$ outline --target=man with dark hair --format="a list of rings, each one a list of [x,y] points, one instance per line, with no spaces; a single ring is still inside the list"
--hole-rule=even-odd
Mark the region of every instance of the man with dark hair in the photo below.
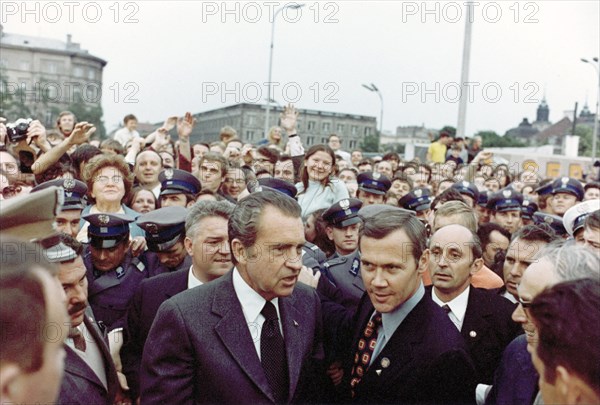
[[[391,181],[386,176],[376,172],[366,172],[364,173],[360,173],[357,178],[358,188],[356,195],[359,200],[361,200],[364,205],[383,204],[386,192],[391,188]]]
[[[221,185],[225,180],[228,168],[228,162],[223,156],[212,152],[209,152],[204,154],[200,160],[198,167],[198,173],[194,175],[200,179],[202,190],[210,190],[217,193]]]
[[[59,269],[58,278],[63,288],[67,298],[67,310],[70,317],[70,329],[66,345],[65,374],[62,383],[58,403],[63,404],[76,404],[113,403],[119,389],[117,373],[106,339],[105,331],[100,329],[89,308],[87,299],[88,295],[88,284],[86,276],[86,269],[81,255],[83,248],[79,242],[69,235],[61,235],[60,243],[47,250],[45,254],[51,262],[57,263]]]
[[[414,215],[403,210],[388,209],[366,218],[361,233],[360,245],[361,255],[361,272],[367,292],[359,304],[350,333],[352,337],[348,352],[344,382],[348,401],[378,403],[464,403],[472,401],[474,372],[462,337],[443,310],[426,295],[421,279],[422,275],[427,269],[430,257],[426,242],[427,238],[425,227]]]
[[[64,306],[65,295],[54,276],[56,268],[45,260],[40,247],[27,242],[8,237],[3,233],[0,237],[0,359],[0,399],[2,403],[54,403],[58,395],[64,368],[64,351],[63,346],[67,333],[68,317]],[[52,332],[53,339],[46,338],[43,331]]]
[[[600,280],[590,278],[558,284],[540,294],[531,303],[528,310],[538,334],[538,340],[532,351],[532,361],[540,377],[540,391],[545,404],[589,404],[600,403],[600,332]]]
[[[124,147],[126,147],[128,142],[129,142],[136,138],[139,138],[140,136],[136,129],[137,129],[138,120],[133,114],[129,114],[124,117],[123,121],[124,127],[116,131],[113,139],[117,141]]]
[[[273,177],[279,179],[286,181],[292,184],[296,183],[295,182],[295,176],[294,163],[292,157],[288,155],[281,154],[275,164]]]
[[[464,339],[475,365],[477,383],[491,384],[495,369],[499,365],[503,350],[514,338],[522,332],[518,324],[514,323],[511,318],[514,306],[494,292],[472,286],[472,276],[482,269],[483,264],[481,244],[477,235],[461,225],[447,225],[436,232],[431,236],[429,270],[433,285],[429,293],[434,302],[444,308],[450,319],[461,333]]]
[[[477,234],[481,242],[483,252],[482,257],[486,266],[491,269],[494,269],[496,265],[496,255],[501,252],[506,252],[510,244],[511,234],[503,227],[495,223],[485,223],[479,227]]]
[[[509,232],[514,233],[522,226],[521,215],[521,206],[523,202],[523,198],[522,194],[517,192],[511,188],[505,188],[489,196],[488,207],[492,211],[490,221],[498,224],[502,226]]]
[[[271,176],[273,176],[274,172],[275,165],[280,155],[279,151],[277,149],[266,146],[261,146],[255,151],[254,164],[254,169],[258,176],[260,171],[264,170]]]
[[[213,403],[304,403],[316,394],[313,384],[315,380],[314,361],[322,359],[320,302],[316,292],[309,287],[296,283],[302,266],[302,248],[305,241],[300,207],[296,201],[276,191],[267,190],[249,195],[238,203],[228,223],[228,232],[234,269],[215,281],[181,293],[161,305],[146,342],[141,369],[141,402],[150,404],[171,403],[185,404],[206,402]]]
[[[522,228],[517,232],[512,235],[511,242],[507,251],[503,269],[505,287],[504,291],[501,291],[502,295],[513,303],[517,303],[518,294],[517,289],[524,271],[530,264],[534,262],[536,255],[548,244],[558,239],[558,237],[550,227],[546,225],[529,225]]]
[[[426,158],[427,162],[440,163],[444,163],[446,160],[446,156],[447,146],[452,143],[452,138],[448,132],[442,131],[439,135],[439,139],[431,143],[428,149]]]
[[[227,234],[227,222],[235,206],[227,201],[206,201],[193,205],[183,220],[184,229],[182,234],[185,254],[191,261],[185,269],[144,280],[136,291],[127,312],[127,324],[125,330],[125,342],[121,351],[124,372],[127,377],[133,400],[140,397],[139,373],[144,345],[156,314],[161,304],[168,299],[183,291],[214,280],[229,270],[232,266]]]

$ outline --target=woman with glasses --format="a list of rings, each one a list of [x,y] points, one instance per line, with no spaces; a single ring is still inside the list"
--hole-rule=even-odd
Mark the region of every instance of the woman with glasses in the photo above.
[[[133,175],[124,159],[122,155],[98,155],[91,159],[85,166],[83,172],[83,178],[88,188],[88,199],[93,203],[82,210],[82,217],[89,213],[113,213],[125,215],[135,220],[140,214],[125,205],[133,184]],[[130,234],[132,239],[139,237],[145,238],[145,232],[133,222],[130,225]],[[87,231],[88,223],[82,220],[81,229],[77,237],[78,241],[87,242]]]

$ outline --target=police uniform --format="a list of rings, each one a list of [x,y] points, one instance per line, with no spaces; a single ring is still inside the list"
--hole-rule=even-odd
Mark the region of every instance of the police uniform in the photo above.
[[[125,216],[116,214],[88,214],[82,218],[90,223],[88,230],[90,244],[85,246],[83,256],[88,282],[88,300],[96,318],[104,323],[108,331],[124,327],[126,311],[130,300],[141,281],[149,277],[148,264],[148,259],[144,253],[137,257],[133,257],[128,249],[123,260],[115,269],[105,272],[96,270],[93,265],[91,253],[91,245],[98,249],[109,249],[129,239],[129,224],[133,220]]]
[[[52,186],[63,188],[63,193],[64,199],[62,207],[62,211],[69,210],[82,210],[87,205],[86,194],[88,189],[85,183],[79,180],[68,178],[61,178],[44,182],[32,188],[31,193],[34,193]]]
[[[182,244],[185,237],[185,224],[188,211],[186,208],[179,206],[171,206],[158,209],[142,215],[137,218],[136,222],[146,233],[146,238],[148,251],[156,254],[170,249],[180,240]],[[181,270],[188,270],[192,264],[192,260],[190,255],[186,254],[182,261],[176,267],[170,268],[162,264],[157,269],[150,269],[150,277],[163,273]]]
[[[302,261],[303,265],[313,270],[314,275],[318,271],[322,271],[322,267],[325,262],[327,258],[324,252],[316,245],[312,243],[307,241],[303,246],[303,250]]]
[[[270,177],[261,178],[256,181],[249,182],[247,188],[250,193],[262,191],[266,188],[269,189],[273,189],[282,193],[290,197],[295,199],[297,192],[297,188],[292,184],[288,182],[283,180]]]
[[[534,213],[533,218],[534,224],[538,225],[544,223],[550,226],[554,230],[557,235],[563,237],[567,236],[567,231],[563,223],[563,218],[559,216],[538,211],[538,212]]]
[[[555,180],[552,184],[552,194],[554,195],[558,193],[565,193],[573,195],[577,198],[577,201],[582,201],[584,194],[584,189],[582,184],[576,179],[568,177],[563,177]]]
[[[362,172],[357,177],[358,189],[364,192],[380,195],[385,195],[391,187],[391,181],[384,175],[380,173],[376,172]]]
[[[479,202],[479,198],[480,192],[475,184],[467,181],[460,181],[455,183],[450,187],[456,190],[461,194],[468,196],[473,200],[474,204],[476,204]]]
[[[168,168],[160,172],[158,179],[161,184],[160,196],[172,194],[189,194],[195,197],[202,189],[199,179],[190,173],[179,169]]]
[[[360,254],[357,248],[352,254],[345,256],[341,256],[337,253],[331,258],[323,264],[323,274],[341,291],[341,298],[338,303],[347,308],[356,308],[360,299],[364,293],[365,289],[360,272]],[[353,198],[341,199],[322,214],[323,219],[330,225],[338,228],[342,228],[359,223],[362,221],[358,214],[362,204],[360,200]]]
[[[489,198],[487,208],[495,212],[521,211],[523,202],[523,198],[522,194],[518,192],[511,188],[505,188],[492,194]]]
[[[575,237],[577,232],[584,228],[585,219],[592,213],[600,209],[600,200],[595,199],[593,200],[589,200],[575,205],[567,210],[562,218],[564,227],[567,232],[570,236]]]
[[[526,225],[533,222],[533,214],[539,210],[538,205],[534,202],[530,200],[526,199],[524,199],[522,204],[521,207],[521,217],[523,221],[524,225]],[[526,221],[530,221],[527,224]]]
[[[407,194],[401,198],[398,202],[399,207],[416,212],[418,212],[430,209],[431,202],[432,202],[430,189],[426,188],[417,188],[412,190]]]

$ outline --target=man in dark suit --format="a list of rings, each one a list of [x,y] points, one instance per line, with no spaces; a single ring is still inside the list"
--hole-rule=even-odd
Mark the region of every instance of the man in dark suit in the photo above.
[[[429,255],[426,244],[427,239],[425,226],[411,213],[404,210],[395,210],[378,213],[365,219],[360,241],[362,275],[367,292],[360,302],[355,318],[349,360],[346,365],[345,380],[349,400],[360,403],[465,403],[474,402],[472,392],[474,372],[472,363],[466,351],[466,346],[460,334],[443,310],[425,292],[421,277],[428,267]]]
[[[185,270],[159,275],[143,281],[132,298],[127,315],[127,323],[124,334],[125,342],[121,350],[121,356],[124,374],[126,375],[132,398],[139,398],[139,373],[144,345],[152,324],[160,306],[163,302],[181,292],[210,281],[230,270],[232,266],[228,240],[227,222],[235,206],[227,201],[204,201],[195,204],[189,211],[185,220],[185,232],[186,236],[183,242],[188,255],[191,255],[193,263]],[[179,207],[169,207],[176,208],[186,209]]]
[[[276,191],[265,190],[248,196],[238,203],[229,221],[228,231],[234,269],[215,281],[181,293],[162,304],[151,329],[144,350],[140,377],[141,385],[141,402],[145,404],[242,403],[305,403],[316,391],[309,385],[315,380],[314,367],[323,357],[320,337],[322,326],[318,295],[308,287],[296,283],[302,266],[301,255],[304,237],[300,206],[292,199]]]
[[[429,269],[433,286],[429,292],[434,302],[446,310],[450,319],[461,333],[467,345],[469,353],[475,365],[477,383],[492,385],[494,373],[500,362],[502,353],[508,344],[523,331],[512,321],[511,316],[515,307],[507,300],[491,291],[471,286],[471,277],[483,267],[482,249],[479,238],[466,227],[455,223],[441,228],[432,235],[430,242],[430,256]],[[481,386],[481,399],[486,387]]]
[[[106,336],[95,321],[87,301],[88,292],[87,287],[86,269],[81,256],[82,245],[69,235],[61,235],[61,243],[54,246],[45,252],[47,257],[50,261],[58,264],[59,271],[58,276],[66,295],[67,301],[67,309],[70,319],[70,331],[65,346],[66,355],[65,366],[65,371],[57,404],[112,404],[120,390],[117,374],[106,340]]]

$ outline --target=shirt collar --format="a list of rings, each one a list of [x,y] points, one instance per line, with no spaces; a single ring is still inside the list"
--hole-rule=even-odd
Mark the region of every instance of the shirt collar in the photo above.
[[[245,319],[247,323],[255,322],[262,310],[266,302],[264,298],[248,285],[239,272],[236,266],[233,271],[233,284],[237,297],[240,302]],[[270,301],[274,304],[276,309],[278,310],[278,297]]]
[[[410,312],[412,311],[425,295],[425,290],[421,281],[414,295],[393,311],[389,313],[382,313],[382,325],[386,340],[389,340],[398,327]]]
[[[199,286],[203,284],[203,282],[198,279],[193,273],[193,265],[191,265],[189,270],[188,277],[188,281],[187,285],[189,290],[190,289]]]
[[[444,302],[436,295],[435,291],[435,287],[432,288],[432,300],[440,306],[447,305],[451,308],[450,309],[459,322],[462,324],[466,311],[468,303],[468,299],[470,290],[470,286],[466,286],[468,287],[460,294],[449,302]]]

